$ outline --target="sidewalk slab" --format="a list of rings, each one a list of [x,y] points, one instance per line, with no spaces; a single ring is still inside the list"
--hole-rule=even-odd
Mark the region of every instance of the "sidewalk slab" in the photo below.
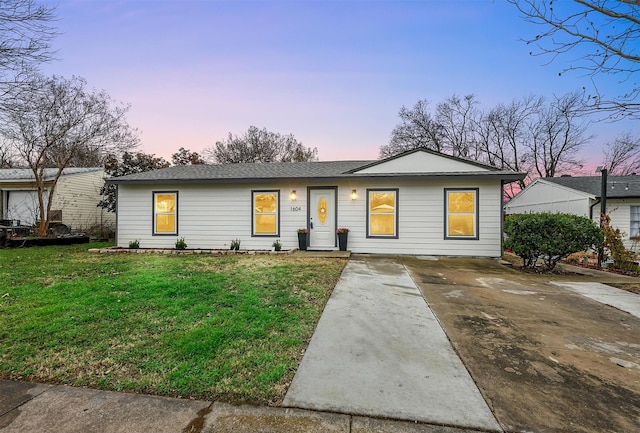
[[[396,258],[352,256],[330,298],[282,406],[396,419],[497,431],[501,429],[460,359],[455,353],[439,323],[404,267]]]
[[[626,312],[640,319],[640,297],[636,294],[604,284],[596,282],[555,282],[551,281],[551,283],[557,286],[569,289],[581,295]]]
[[[0,380],[0,428],[14,419],[19,413],[18,408],[39,395],[53,387],[53,385],[47,385],[27,382],[7,381]]]
[[[238,406],[222,403],[214,403],[209,414],[207,414],[201,432],[206,433],[269,433],[276,432],[299,433],[350,433],[350,417],[346,415],[316,412],[297,409],[289,409],[247,406]]]
[[[176,399],[171,398],[113,392],[63,386],[54,386],[41,393],[36,397],[0,417],[0,425],[3,433],[25,432],[36,433],[64,432],[65,433],[110,432],[144,433],[181,432],[200,416],[199,412],[209,406],[209,402]],[[9,394],[10,390],[2,387],[1,395]]]
[[[395,421],[361,417],[354,417],[352,423],[350,433],[416,433],[484,433],[478,430],[462,429],[451,427],[426,424],[422,424],[406,421]]]

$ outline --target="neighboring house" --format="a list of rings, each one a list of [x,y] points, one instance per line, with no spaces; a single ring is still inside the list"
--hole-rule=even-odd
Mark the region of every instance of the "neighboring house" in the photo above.
[[[178,166],[108,179],[118,185],[116,245],[127,248],[129,241],[138,240],[143,248],[173,248],[177,239],[184,237],[189,248],[226,249],[235,238],[240,239],[242,249],[270,249],[274,240],[279,239],[284,249],[297,248],[297,229],[310,228],[309,249],[336,249],[336,227],[349,227],[348,250],[361,253],[411,254],[496,257],[501,255],[503,183],[522,179],[524,174],[501,170],[474,162],[430,151],[416,150],[380,161],[352,161]]]
[[[601,196],[602,178],[598,176],[563,176],[557,177],[536,179],[505,205],[505,214],[515,214],[531,212],[548,212],[569,213],[588,217],[599,223]],[[618,228],[625,233],[624,240],[626,248],[635,248],[636,241],[640,239],[640,176],[608,176],[606,191],[606,204],[607,212],[611,218],[611,225]]]
[[[72,230],[77,231],[98,227],[112,227],[115,223],[115,216],[96,206],[101,198],[99,191],[104,182],[105,174],[103,167],[95,168],[66,168],[59,179],[52,199],[51,218],[52,222],[60,222],[70,225]],[[19,220],[21,225],[29,226],[34,225],[39,218],[39,208],[37,191],[32,169],[0,169],[0,220]],[[44,171],[45,187],[49,187],[54,179],[57,169],[51,168]],[[49,198],[47,193],[45,197],[45,205]]]

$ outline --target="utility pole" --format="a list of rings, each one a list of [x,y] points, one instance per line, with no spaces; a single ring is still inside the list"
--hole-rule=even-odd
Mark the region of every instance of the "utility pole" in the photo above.
[[[600,228],[604,230],[604,216],[607,211],[606,200],[607,202],[607,182],[608,170],[600,165],[595,171],[601,173],[601,182],[600,213]],[[602,264],[604,260],[604,245],[601,245],[598,252],[598,267],[602,267]]]

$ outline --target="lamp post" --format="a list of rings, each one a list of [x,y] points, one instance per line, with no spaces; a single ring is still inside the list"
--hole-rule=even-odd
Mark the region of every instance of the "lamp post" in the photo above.
[[[600,217],[600,226],[603,230],[604,215],[606,214],[607,188],[607,180],[608,170],[601,166],[597,166],[596,172],[601,173],[601,180]],[[601,245],[598,252],[598,267],[601,267],[604,260],[604,245]]]

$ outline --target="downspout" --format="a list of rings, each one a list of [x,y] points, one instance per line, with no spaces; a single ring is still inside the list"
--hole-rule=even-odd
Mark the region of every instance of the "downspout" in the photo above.
[[[593,209],[596,205],[600,204],[600,200],[598,199],[596,199],[589,207],[589,217],[592,221],[593,219]]]

